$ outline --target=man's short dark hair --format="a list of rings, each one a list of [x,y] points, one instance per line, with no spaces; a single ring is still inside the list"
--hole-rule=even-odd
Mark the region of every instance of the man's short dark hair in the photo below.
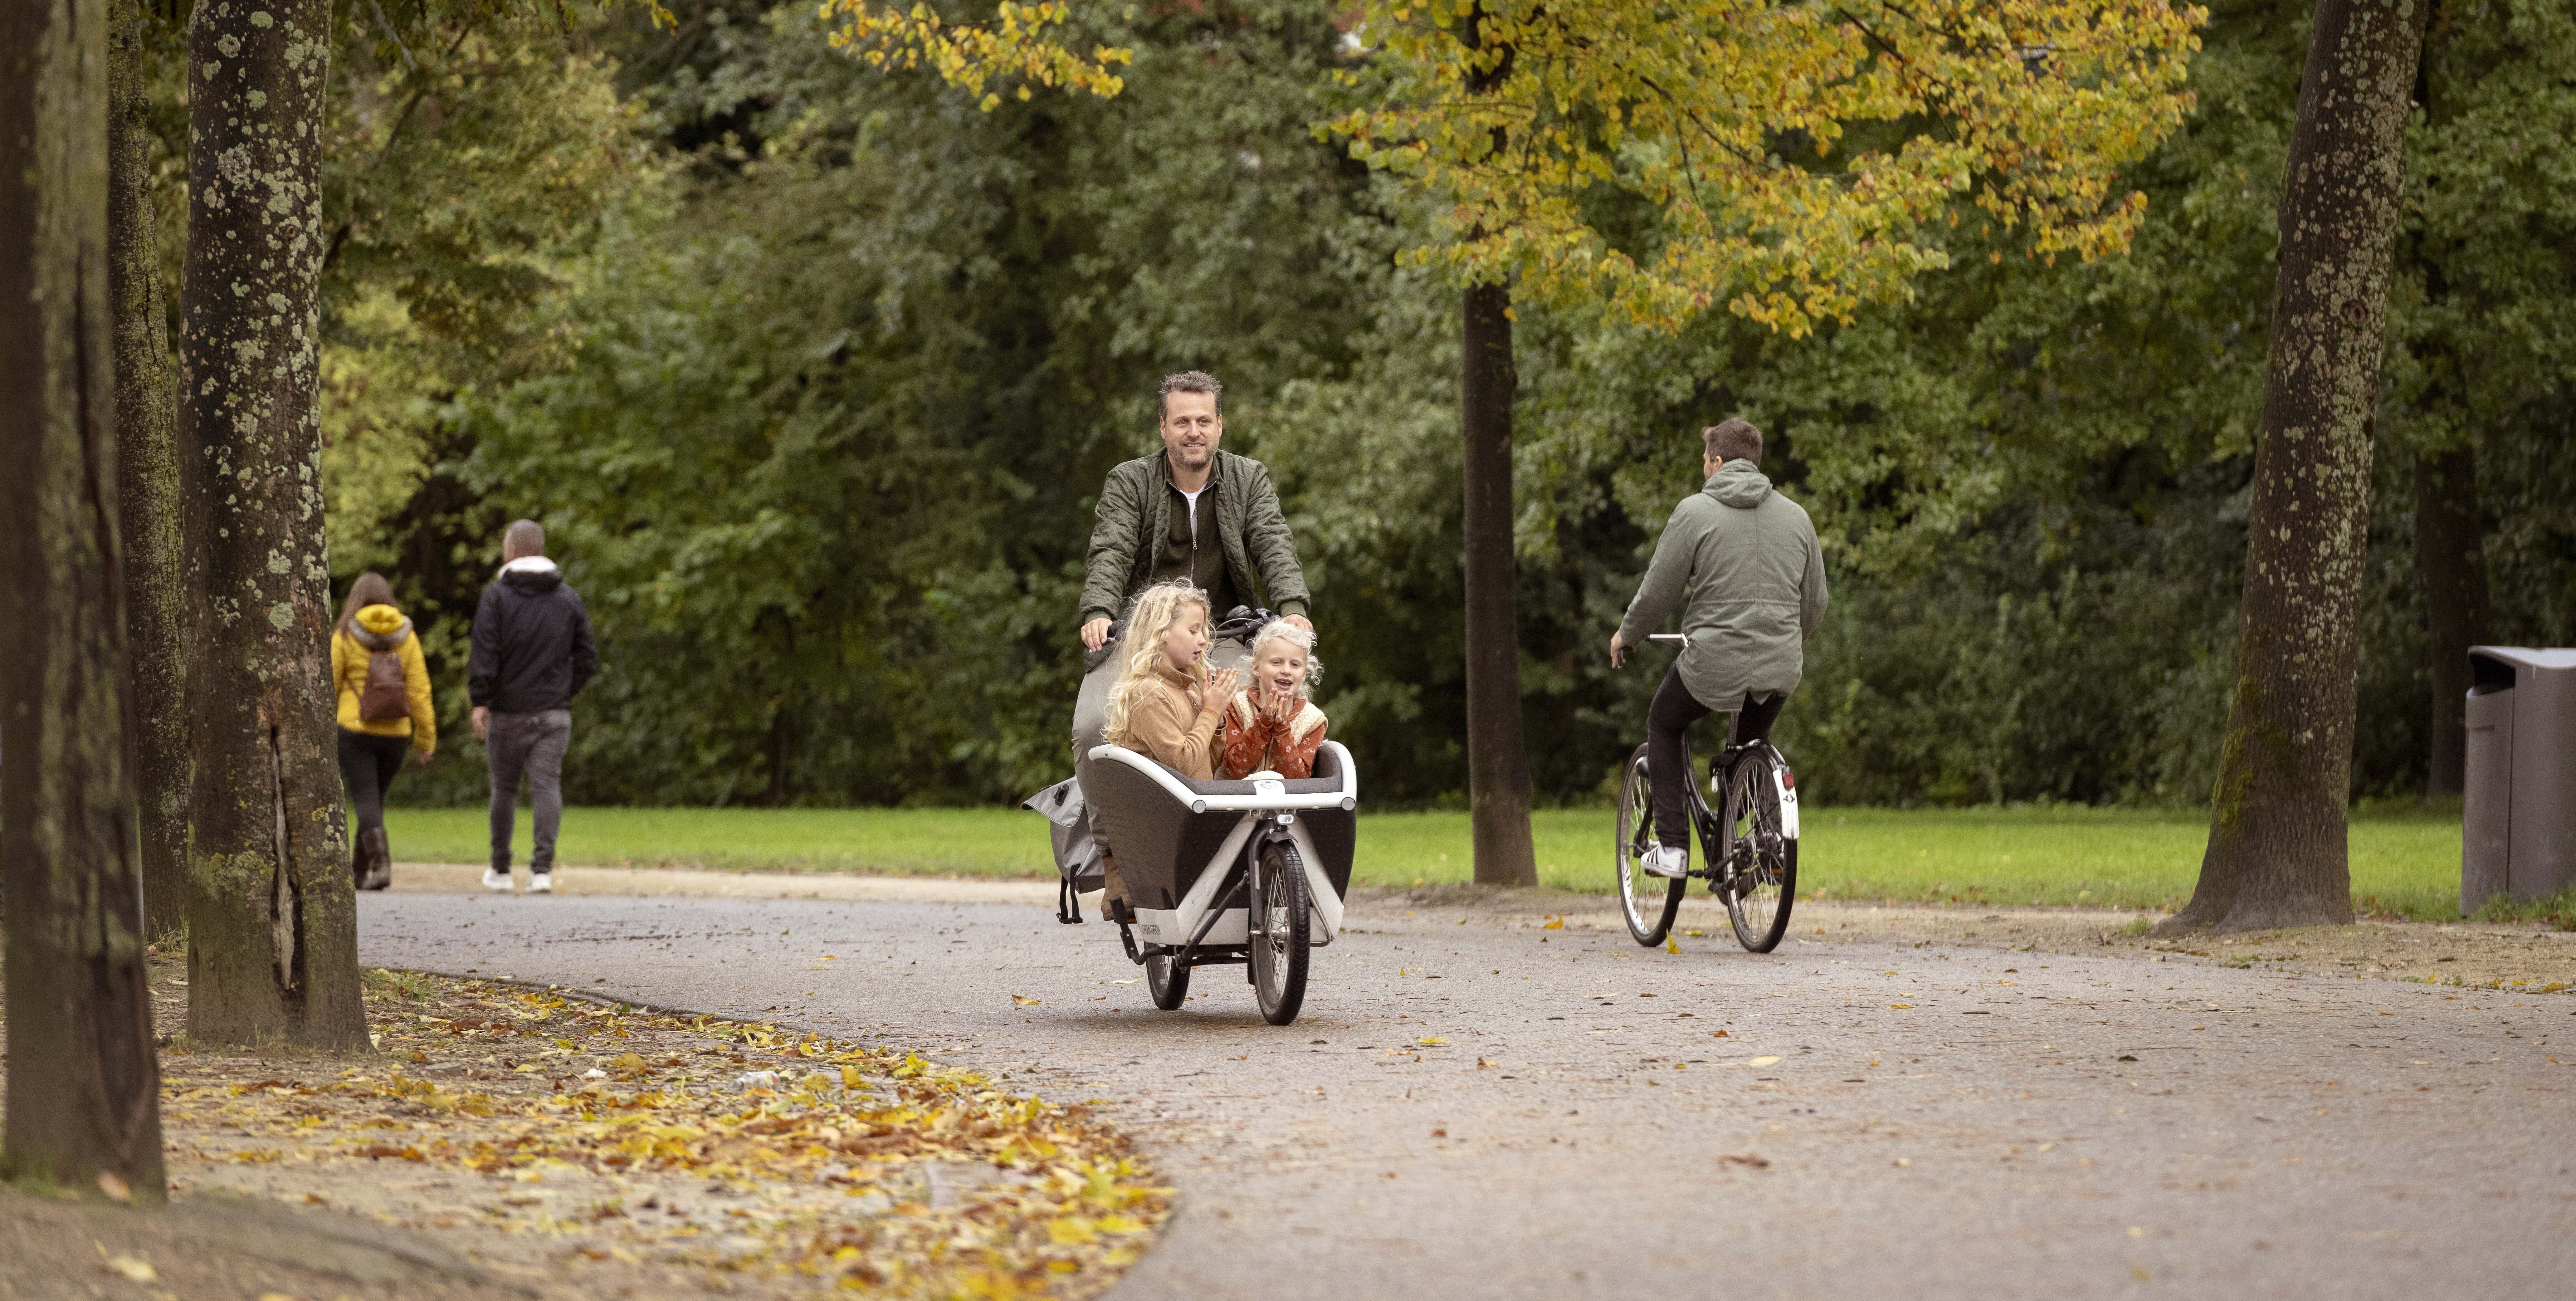
[[[1752,423],[1739,418],[1732,418],[1702,431],[1707,455],[1726,461],[1744,460],[1758,466],[1763,452],[1763,435]]]
[[[1175,392],[1203,393],[1210,396],[1221,417],[1221,383],[1214,376],[1195,370],[1187,370],[1166,376],[1161,384],[1158,399],[1158,419],[1168,415],[1168,397]]]

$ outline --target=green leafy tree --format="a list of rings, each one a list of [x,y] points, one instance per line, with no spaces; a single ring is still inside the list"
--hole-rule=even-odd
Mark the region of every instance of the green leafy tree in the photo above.
[[[2161,3],[1856,4],[1827,8],[1720,0],[1682,6],[1376,0],[1358,30],[1382,51],[1383,100],[1334,122],[1362,158],[1410,177],[1443,202],[1443,240],[1415,251],[1466,284],[1462,315],[1468,724],[1478,882],[1534,885],[1512,570],[1512,290],[1555,306],[1599,301],[1629,319],[1674,330],[1714,305],[1797,337],[1868,302],[1902,296],[1913,276],[1948,263],[1948,230],[1965,206],[1981,225],[2015,228],[2041,257],[2124,250],[2145,200],[2114,185],[2115,172],[2173,130],[2191,100],[2181,83],[2201,11]]]

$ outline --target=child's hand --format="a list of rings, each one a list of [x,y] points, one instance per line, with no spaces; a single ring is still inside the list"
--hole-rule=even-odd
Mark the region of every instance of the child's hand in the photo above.
[[[1234,669],[1220,669],[1211,673],[1200,706],[1201,716],[1214,719],[1222,715],[1237,693],[1241,675]]]
[[[1281,692],[1273,692],[1261,711],[1275,723],[1284,727],[1293,720],[1302,702],[1295,697]]]

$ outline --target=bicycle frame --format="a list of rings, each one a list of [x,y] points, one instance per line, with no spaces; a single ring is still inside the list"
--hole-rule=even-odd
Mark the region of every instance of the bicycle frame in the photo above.
[[[1747,756],[1757,752],[1767,754],[1772,763],[1772,779],[1779,802],[1782,839],[1794,842],[1799,837],[1799,821],[1794,778],[1782,753],[1766,739],[1742,746],[1730,746],[1711,762],[1709,787],[1722,794],[1730,783],[1736,767]],[[1701,842],[1706,876],[1714,883],[1723,883],[1722,871],[1732,866],[1732,828],[1725,825],[1721,811],[1710,808],[1694,780],[1688,787],[1694,824]]]
[[[1698,783],[1687,737],[1683,737],[1684,769],[1691,777],[1686,783],[1693,826],[1700,839],[1703,866],[1692,873],[1707,878],[1715,888],[1732,876],[1733,829],[1723,824],[1721,811],[1711,808]],[[1710,762],[1709,789],[1723,796],[1735,769],[1747,753],[1761,752],[1769,756],[1780,809],[1782,839],[1792,841],[1798,840],[1799,822],[1795,783],[1785,756],[1766,738],[1747,745],[1728,745]],[[1649,641],[1678,643],[1686,650],[1689,644],[1687,634],[1652,634]]]

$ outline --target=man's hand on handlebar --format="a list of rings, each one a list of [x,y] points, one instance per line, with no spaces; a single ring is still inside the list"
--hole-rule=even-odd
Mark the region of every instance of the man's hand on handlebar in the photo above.
[[[1625,643],[1621,632],[1615,630],[1609,642],[1610,659],[1614,668],[1623,667],[1626,652],[1630,649]]]
[[[1091,619],[1080,627],[1080,637],[1087,651],[1097,651],[1108,641],[1112,620],[1106,617]]]
[[[1298,614],[1284,615],[1285,621],[1290,623],[1312,636],[1315,631],[1313,624],[1306,616]]]

